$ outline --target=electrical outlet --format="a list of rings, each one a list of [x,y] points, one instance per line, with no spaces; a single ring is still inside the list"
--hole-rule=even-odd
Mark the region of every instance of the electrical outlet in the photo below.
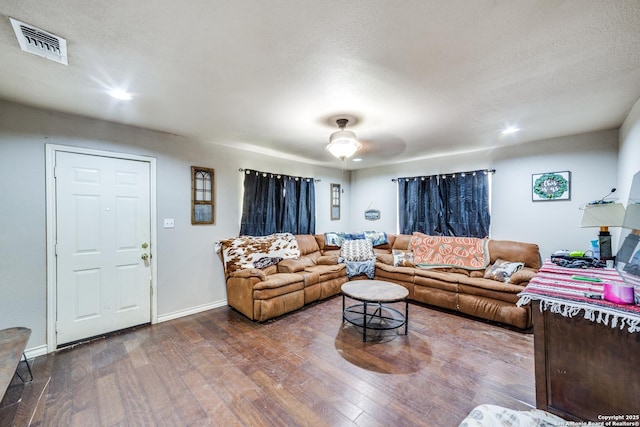
[[[164,228],[174,228],[175,226],[174,219],[170,219],[166,218],[164,220]]]

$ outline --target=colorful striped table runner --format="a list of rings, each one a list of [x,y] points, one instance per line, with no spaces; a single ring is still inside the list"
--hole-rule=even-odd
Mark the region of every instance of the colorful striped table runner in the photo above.
[[[532,279],[524,290],[518,294],[519,298],[518,306],[529,304],[533,300],[540,301],[540,311],[548,310],[566,317],[574,317],[584,311],[584,319],[608,325],[613,328],[627,329],[629,333],[640,332],[640,306],[617,304],[601,299],[592,298],[592,294],[602,298],[604,282],[619,284],[624,283],[615,269],[600,269],[596,268],[576,269],[561,267],[547,259],[536,276]],[[599,278],[603,282],[592,282],[572,279],[573,275],[586,277]]]

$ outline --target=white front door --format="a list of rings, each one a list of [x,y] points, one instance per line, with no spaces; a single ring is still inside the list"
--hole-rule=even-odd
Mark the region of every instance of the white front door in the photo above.
[[[57,151],[55,161],[56,209],[56,257],[57,345],[64,344],[112,331],[151,322],[150,269],[148,255],[150,251],[150,168],[149,162]]]

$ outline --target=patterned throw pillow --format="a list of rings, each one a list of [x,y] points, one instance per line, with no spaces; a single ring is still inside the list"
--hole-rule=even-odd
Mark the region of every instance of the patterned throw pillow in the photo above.
[[[414,262],[413,252],[409,251],[402,250],[396,249],[392,249],[393,257],[393,266],[415,267]]]
[[[506,283],[509,282],[512,275],[524,267],[524,263],[520,262],[511,262],[505,261],[501,259],[497,259],[494,264],[488,267],[485,272],[484,278],[504,282]]]
[[[367,239],[359,239],[357,240],[347,240],[343,241],[341,248],[341,258],[347,261],[365,261],[374,258],[373,247],[371,241]]]

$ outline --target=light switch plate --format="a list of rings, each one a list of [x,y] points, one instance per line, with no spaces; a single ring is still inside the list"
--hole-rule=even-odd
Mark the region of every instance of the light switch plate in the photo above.
[[[164,220],[164,228],[174,228],[175,226],[174,219],[170,219],[166,218]]]

